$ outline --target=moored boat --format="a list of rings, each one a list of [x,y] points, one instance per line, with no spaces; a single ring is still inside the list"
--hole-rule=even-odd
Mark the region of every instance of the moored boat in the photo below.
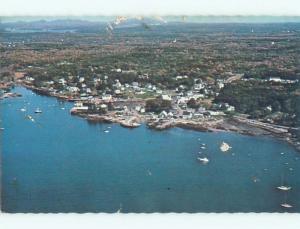
[[[210,160],[206,157],[202,158],[198,157],[198,159],[197,157],[198,161],[202,162],[204,164],[208,163],[209,161]]]
[[[38,107],[35,111],[35,113],[42,113],[42,110],[39,108]]]
[[[289,186],[280,185],[282,186],[278,186],[277,189],[284,191],[288,191],[291,190],[291,187]]]
[[[287,203],[284,203],[279,205],[283,206],[281,207],[288,208],[292,208],[293,206]]]

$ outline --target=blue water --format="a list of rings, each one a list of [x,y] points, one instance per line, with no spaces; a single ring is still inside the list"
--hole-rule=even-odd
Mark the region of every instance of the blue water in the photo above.
[[[204,133],[176,128],[160,132],[151,130],[144,126],[133,130],[123,128],[115,124],[92,124],[81,118],[69,115],[70,103],[64,103],[52,98],[37,95],[18,86],[14,91],[21,93],[23,97],[4,100],[0,101],[2,125],[5,129],[2,133],[2,210],[6,212],[115,212],[121,207],[121,212],[282,212],[287,210],[281,208],[280,204],[286,200],[294,206],[289,212],[300,212],[300,153],[286,143],[271,138],[244,136],[232,133]],[[291,185],[292,189],[286,196],[275,188],[283,182]],[[222,141],[228,142],[233,148],[229,153],[222,153],[218,148]],[[197,161],[199,151],[211,160],[205,166]],[[33,114],[37,106],[43,110],[43,114]],[[34,118],[34,123],[25,117],[29,114]],[[200,149],[202,143],[206,143],[207,149]],[[25,113],[19,110],[24,107],[28,110]]]

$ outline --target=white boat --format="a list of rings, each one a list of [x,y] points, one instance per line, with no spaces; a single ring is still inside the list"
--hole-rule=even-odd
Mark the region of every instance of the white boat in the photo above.
[[[283,207],[286,208],[292,208],[293,206],[287,203],[284,203],[280,205]]]
[[[117,213],[121,213],[122,209],[122,203],[120,203],[120,206],[118,210],[117,209]]]
[[[108,133],[109,133],[109,130],[106,130],[103,132]]]
[[[209,159],[206,157],[202,158],[198,157],[197,159],[201,162],[205,164],[209,162]]]
[[[285,178],[284,180],[284,175],[282,175],[281,178],[281,185],[276,188],[282,191],[287,191],[292,190],[290,189],[293,187],[289,186],[284,185],[285,181],[284,183]]]
[[[35,111],[35,113],[42,113],[42,110],[39,108],[38,107]]]
[[[35,121],[33,117],[29,115],[27,115],[26,118],[33,122]]]
[[[25,108],[21,108],[20,111],[22,112],[26,112],[26,109]]]
[[[0,128],[1,131],[5,130],[3,129],[5,128]]]
[[[283,186],[279,186],[276,188],[283,191],[287,191],[291,190],[291,187],[290,186],[286,186],[282,185]]]
[[[221,147],[220,145],[220,149],[222,152],[226,152],[232,148],[233,147],[229,146],[229,144],[225,142],[222,142]]]

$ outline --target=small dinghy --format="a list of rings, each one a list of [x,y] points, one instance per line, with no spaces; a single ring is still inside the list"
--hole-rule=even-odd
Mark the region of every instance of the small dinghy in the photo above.
[[[209,161],[210,160],[206,157],[202,158],[198,157],[198,159],[197,157],[198,161],[202,162],[203,164],[207,164]]]

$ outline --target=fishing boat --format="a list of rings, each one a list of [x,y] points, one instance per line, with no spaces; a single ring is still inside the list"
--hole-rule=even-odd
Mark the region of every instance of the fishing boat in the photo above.
[[[203,164],[207,164],[209,161],[210,160],[206,157],[202,158],[198,157],[198,159],[197,157],[198,161],[202,162]]]
[[[276,188],[283,191],[287,191],[291,190],[291,187],[289,186],[285,186],[281,185],[283,186],[279,186]]]
[[[42,110],[39,108],[38,107],[35,111],[35,113],[42,113]]]

